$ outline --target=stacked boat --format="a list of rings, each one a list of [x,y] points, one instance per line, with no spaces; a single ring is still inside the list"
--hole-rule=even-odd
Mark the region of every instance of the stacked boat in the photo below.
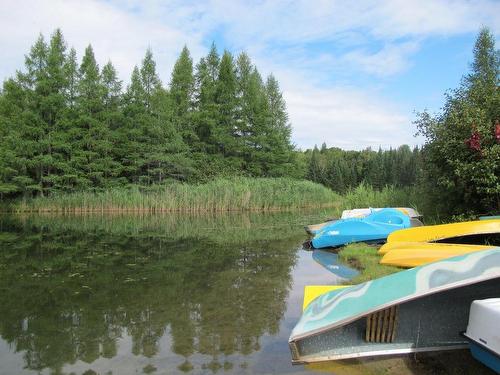
[[[467,326],[470,306],[474,300],[496,298],[500,296],[500,247],[479,252],[459,256],[407,270],[350,287],[332,290],[322,294],[316,298],[306,307],[300,320],[292,332],[289,341],[293,363],[303,363],[380,355],[454,349],[467,347],[468,341],[461,333]]]
[[[482,220],[420,227],[401,230],[390,234],[387,239],[387,243],[379,249],[379,254],[384,255],[379,263],[408,268],[459,255],[485,250],[500,245],[500,219],[493,218],[489,220]]]
[[[497,323],[500,318],[500,246],[500,217],[486,217],[476,221],[429,226],[422,226],[420,221],[412,228],[419,215],[414,211],[404,211],[400,208],[358,210],[356,215],[310,227],[306,230],[315,234],[312,243],[314,248],[333,247],[360,241],[388,241],[380,249],[381,263],[409,269],[357,285],[348,287],[318,286],[306,287],[303,316],[291,333],[289,342],[293,363],[304,363],[360,357],[463,348],[470,346],[473,356],[500,374],[500,333]],[[325,265],[326,254],[321,254],[320,264]]]

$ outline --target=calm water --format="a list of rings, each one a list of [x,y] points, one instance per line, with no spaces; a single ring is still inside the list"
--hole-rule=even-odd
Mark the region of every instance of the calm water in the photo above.
[[[310,252],[302,250],[301,244],[307,238],[301,226],[329,217],[329,212],[316,213],[246,214],[202,217],[173,215],[151,216],[63,216],[0,217],[0,374],[133,374],[214,373],[229,374],[308,373],[331,372],[338,374],[392,374],[489,373],[471,359],[467,351],[453,353],[346,362],[315,366],[291,366],[287,338],[301,313],[303,287],[307,284],[337,284],[341,280],[314,261]]]

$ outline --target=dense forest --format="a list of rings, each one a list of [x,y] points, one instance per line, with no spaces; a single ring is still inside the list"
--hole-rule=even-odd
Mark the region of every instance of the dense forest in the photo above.
[[[164,86],[160,80],[152,52],[148,50],[140,65],[134,68],[129,83],[125,88],[111,62],[100,68],[89,44],[78,64],[76,50],[68,48],[60,30],[56,30],[47,43],[41,34],[26,57],[24,69],[5,82],[0,97],[0,192],[5,197],[47,195],[56,191],[68,192],[92,189],[103,189],[130,184],[145,185],[167,183],[171,181],[204,182],[216,177],[244,176],[309,178],[341,192],[365,180],[377,187],[392,183],[409,185],[415,178],[392,175],[398,162],[414,165],[413,153],[407,148],[385,152],[348,152],[322,147],[319,157],[316,151],[302,153],[295,149],[290,140],[291,131],[285,102],[276,79],[271,75],[264,80],[245,52],[234,58],[227,50],[220,56],[215,46],[194,66],[188,48],[184,48],[175,64],[168,85]],[[389,168],[383,176],[371,173],[381,168]]]
[[[417,148],[411,150],[409,146],[403,145],[396,149],[384,150],[380,149],[376,152],[370,149],[359,151],[347,151],[336,148],[327,148],[324,143],[320,149],[316,148],[305,151],[305,157],[309,159],[306,177],[310,180],[317,182],[329,187],[336,192],[343,193],[350,189],[354,188],[362,183],[370,185],[376,189],[380,189],[387,185],[398,187],[414,186],[421,174],[421,151]]]
[[[152,52],[148,49],[140,66],[134,68],[128,85],[124,90],[111,61],[100,68],[89,44],[79,65],[75,49],[68,50],[61,31],[56,30],[47,44],[41,35],[26,56],[24,70],[5,82],[0,99],[0,191],[4,194],[45,195],[55,191],[72,191],[93,188],[104,188],[131,183],[144,184],[162,183],[171,179],[186,181],[202,181],[217,175],[281,176],[293,174],[291,132],[284,101],[276,79],[271,75],[264,81],[248,56],[243,52],[235,58],[226,50],[220,57],[214,44],[209,53],[194,67],[188,49],[184,48],[174,66],[168,87],[164,87],[160,81]]]
[[[423,147],[412,149],[405,145],[389,150],[348,151],[323,145],[318,149],[300,151],[291,143],[291,129],[285,101],[276,78],[272,74],[264,79],[245,51],[234,57],[228,50],[220,55],[214,43],[207,55],[194,64],[187,46],[182,50],[172,70],[168,84],[161,83],[152,51],[147,50],[141,63],[134,68],[127,85],[122,82],[111,62],[99,67],[90,44],[85,50],[79,63],[75,49],[68,47],[60,30],[56,30],[47,42],[41,34],[25,58],[25,67],[5,81],[0,92],[0,199],[46,197],[54,193],[100,191],[131,186],[144,188],[180,182],[195,184],[208,182],[218,178],[249,177],[284,177],[310,180],[324,185],[339,193],[344,193],[362,184],[381,190],[386,186],[401,188],[411,187],[423,200],[419,203],[447,215],[470,212],[496,212],[500,210],[500,128],[499,55],[493,35],[487,28],[481,30],[477,39],[470,73],[466,74],[458,88],[447,93],[444,106],[440,113],[419,112],[415,123],[426,141]]]

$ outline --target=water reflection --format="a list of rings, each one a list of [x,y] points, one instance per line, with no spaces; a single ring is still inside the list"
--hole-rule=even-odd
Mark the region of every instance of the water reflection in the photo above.
[[[231,355],[237,354],[245,356],[260,349],[260,337],[265,334],[277,334],[286,306],[286,301],[291,282],[291,271],[296,261],[296,250],[304,236],[297,228],[294,216],[281,214],[279,221],[274,215],[239,215],[216,217],[171,216],[113,217],[94,216],[68,217],[3,217],[0,224],[0,337],[9,344],[10,353],[22,353],[25,369],[39,371],[47,369],[54,373],[63,373],[64,365],[95,362],[99,359],[113,359],[130,342],[130,355],[151,358],[158,354],[164,341],[169,343],[166,350],[184,358],[177,367],[181,371],[190,372],[193,368],[191,357],[195,354],[202,359],[201,368],[213,372],[232,369]],[[143,372],[154,372],[156,367],[149,365],[144,367]]]

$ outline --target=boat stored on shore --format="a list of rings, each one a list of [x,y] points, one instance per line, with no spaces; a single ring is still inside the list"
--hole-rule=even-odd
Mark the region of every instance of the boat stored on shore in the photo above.
[[[367,216],[374,212],[380,211],[385,208],[357,208],[359,209],[344,210],[341,215],[340,219],[331,219],[319,224],[313,224],[305,226],[304,228],[308,234],[313,235],[317,233],[322,230],[325,226],[329,225],[336,221],[341,219],[358,218],[362,218]],[[394,208],[400,211],[406,215],[410,217],[411,226],[419,226],[423,225],[419,219],[422,217],[415,209],[406,207],[398,207]]]
[[[469,236],[473,236],[500,233],[500,219],[492,219],[488,220],[482,220],[462,222],[427,226],[423,226],[405,229],[390,234],[387,239],[387,243],[398,242],[428,242],[448,240],[459,237],[461,238]],[[383,254],[389,249],[384,247],[379,250],[379,253]]]
[[[474,245],[439,243],[413,242],[392,242],[384,245],[386,251],[388,249],[390,250],[385,252],[379,264],[389,265],[406,268],[414,267],[437,261],[456,256],[484,250],[493,248],[496,246]]]
[[[353,218],[338,220],[326,226],[319,232],[315,236],[311,242],[313,248],[335,247],[355,242],[374,241],[384,241],[390,233],[400,229],[408,228],[411,224],[409,216],[396,209],[388,208],[373,212],[369,215],[363,218]]]
[[[467,347],[467,340],[459,334],[467,327],[468,311],[473,300],[496,297],[500,288],[500,248],[495,248],[456,257],[414,268],[343,289],[330,291],[318,297],[309,304],[290,336],[289,342],[293,363],[304,363],[371,356],[463,348]]]

